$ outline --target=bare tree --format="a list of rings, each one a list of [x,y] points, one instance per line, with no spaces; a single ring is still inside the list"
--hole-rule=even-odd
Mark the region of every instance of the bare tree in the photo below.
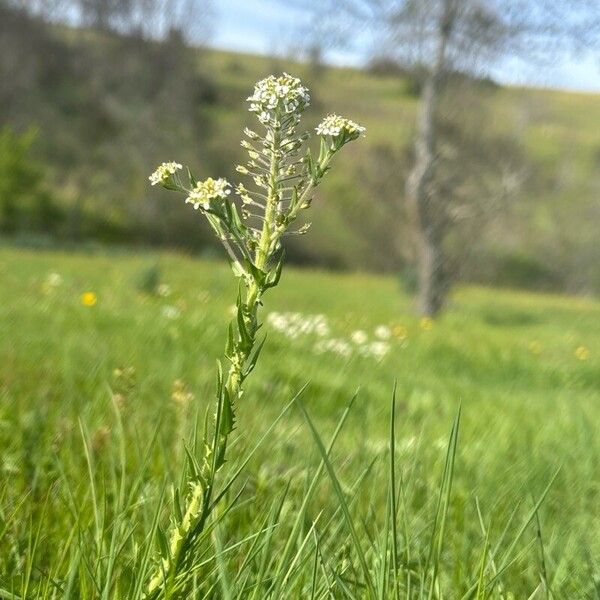
[[[422,76],[419,107],[415,130],[414,161],[405,185],[405,198],[410,209],[417,253],[419,287],[418,308],[422,315],[434,315],[443,308],[452,281],[443,242],[452,230],[453,219],[448,217],[452,188],[440,184],[440,168],[443,158],[439,150],[441,113],[454,98],[445,92],[447,83],[454,73],[460,73],[477,76],[503,64],[507,59],[539,63],[548,57],[574,50],[598,48],[600,37],[600,11],[596,0],[577,0],[562,3],[551,0],[324,0],[317,5],[305,0],[295,0],[318,14],[336,14],[337,37],[351,42],[355,32],[366,28],[375,34],[378,55],[387,54]]]

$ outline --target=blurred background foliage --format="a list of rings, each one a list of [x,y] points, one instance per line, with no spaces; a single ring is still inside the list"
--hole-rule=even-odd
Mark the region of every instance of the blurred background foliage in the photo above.
[[[146,175],[165,158],[192,165],[201,176],[214,175],[236,179],[232,163],[241,159],[240,132],[249,119],[242,103],[256,80],[270,73],[285,70],[304,79],[313,92],[313,106],[308,116],[309,127],[330,110],[351,116],[368,128],[367,138],[341,158],[322,195],[328,200],[314,203],[314,222],[307,245],[290,238],[289,257],[293,262],[339,269],[358,269],[399,273],[408,289],[414,286],[414,245],[404,198],[404,184],[412,162],[415,119],[421,84],[419,67],[407,68],[392,58],[373,57],[365,70],[326,66],[317,49],[304,60],[246,55],[209,49],[201,41],[215,21],[208,10],[198,16],[194,45],[188,44],[187,20],[176,10],[157,11],[118,13],[123,2],[81,0],[77,20],[70,17],[69,4],[24,2],[0,1],[0,211],[1,237],[27,245],[59,246],[103,243],[179,248],[209,255],[217,250],[201,219],[192,219],[184,204],[149,186]],[[440,126],[438,194],[452,196],[454,228],[444,243],[453,275],[463,281],[588,293],[600,292],[600,246],[597,234],[600,223],[600,135],[590,124],[600,122],[598,95],[500,86],[489,79],[455,73],[443,92],[452,96]]]

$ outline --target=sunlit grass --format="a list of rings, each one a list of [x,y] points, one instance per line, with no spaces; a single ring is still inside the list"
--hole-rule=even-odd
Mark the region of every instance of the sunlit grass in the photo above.
[[[292,338],[270,328],[262,360],[238,410],[247,427],[232,447],[232,464],[262,435],[295,393],[308,384],[301,398],[323,439],[327,441],[351,396],[360,388],[332,456],[343,493],[351,495],[353,481],[377,458],[350,510],[368,521],[374,513],[384,520],[390,397],[396,380],[396,461],[405,483],[411,545],[418,556],[433,518],[450,428],[462,402],[462,419],[441,564],[447,597],[461,597],[476,574],[486,540],[477,513],[477,502],[493,548],[513,510],[517,512],[503,546],[505,550],[558,468],[558,474],[539,513],[548,584],[558,597],[581,597],[592,590],[599,553],[597,458],[600,448],[595,424],[600,416],[600,304],[594,300],[473,288],[458,289],[446,314],[423,329],[395,278],[291,270],[269,300],[269,310],[325,316],[331,337],[349,339],[353,331],[363,330],[374,340],[376,327],[401,328],[402,336],[391,336],[389,353],[380,361],[353,351],[352,356],[315,352],[316,332]],[[99,498],[107,490],[107,525],[114,501],[112,473],[120,471],[119,444],[123,444],[127,488],[134,496],[120,523],[142,545],[156,509],[163,482],[178,476],[183,436],[188,435],[194,415],[212,402],[214,361],[219,355],[234,288],[227,265],[172,255],[99,255],[19,252],[7,249],[0,251],[0,518],[0,588],[19,587],[38,525],[43,523],[31,570],[33,583],[65,552],[64,565],[73,557],[66,546],[78,522],[95,530],[88,462],[92,465]],[[319,460],[318,448],[300,412],[291,407],[244,471],[248,481],[242,497],[248,506],[220,528],[220,543],[226,546],[251,534],[258,521],[289,486],[282,509],[287,529]],[[531,594],[540,582],[541,553],[534,526],[530,526],[516,546],[517,563],[505,573],[502,584],[518,598]],[[312,519],[339,506],[334,489],[322,480],[308,509]],[[138,289],[141,275],[158,260],[164,294],[146,294]],[[116,569],[125,576],[135,553],[128,541]],[[357,534],[367,548],[366,532],[357,524]],[[96,302],[82,302],[82,294],[92,293]],[[121,435],[114,404],[122,417]],[[234,565],[224,564],[233,577]]]

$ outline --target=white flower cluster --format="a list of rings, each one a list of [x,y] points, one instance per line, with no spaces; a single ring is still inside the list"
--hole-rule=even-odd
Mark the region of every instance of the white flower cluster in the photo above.
[[[173,320],[179,318],[181,315],[181,310],[177,306],[171,305],[166,305],[162,307],[161,312],[163,317],[169,320]]]
[[[374,336],[380,340],[389,340],[392,335],[392,331],[388,326],[384,325],[380,325],[375,328],[374,332]],[[350,337],[353,342],[358,345],[362,345],[366,344],[369,338],[368,334],[362,330],[357,330],[352,332]]]
[[[386,340],[390,339],[392,335],[392,331],[391,330],[388,326],[384,325],[380,325],[376,327],[374,332],[376,337],[382,340]]]
[[[50,272],[52,273],[49,273],[46,279],[46,284],[50,287],[56,287],[60,286],[63,282],[63,278],[62,277],[59,273],[55,272]]]
[[[271,312],[267,317],[268,324],[276,330],[293,339],[297,338],[301,335],[308,335],[315,334],[322,337],[330,334],[330,328],[327,319],[324,315],[320,314],[314,315],[303,315],[300,313],[287,313]]]
[[[169,180],[176,172],[182,169],[182,165],[178,163],[172,162],[164,162],[148,177],[152,185],[163,184]]]
[[[299,79],[285,73],[278,77],[272,75],[258,82],[255,86],[253,94],[246,99],[250,104],[249,111],[257,114],[259,121],[265,125],[277,124],[283,116],[295,113],[299,114],[310,102],[309,90],[304,86]]]
[[[162,297],[167,297],[171,295],[171,289],[169,285],[164,283],[159,285],[156,289],[157,295],[158,295]]]
[[[339,138],[343,138],[348,141],[357,138],[365,132],[366,128],[359,125],[352,120],[333,114],[329,114],[316,128],[316,132],[320,135],[325,136],[329,136],[335,139]]]
[[[364,356],[372,356],[378,360],[382,360],[386,356],[390,349],[390,345],[386,342],[380,341],[374,341],[370,343],[360,347],[359,349],[359,353]]]
[[[375,341],[368,343],[362,341],[364,338],[353,335],[352,340],[354,346],[348,341],[342,338],[338,339],[335,338],[318,341],[314,346],[314,350],[317,354],[321,354],[325,352],[332,352],[345,357],[350,357],[356,353],[361,356],[369,357],[373,357],[379,360],[383,359],[390,350],[390,346],[387,342],[379,341]],[[353,332],[356,334],[365,332]]]
[[[365,344],[368,340],[368,336],[366,332],[362,330],[358,330],[353,332],[352,331],[351,337],[350,335],[352,342],[353,342],[358,345],[360,345]]]
[[[231,187],[228,181],[223,178],[214,179],[209,177],[209,178],[196,184],[194,188],[190,191],[188,196],[184,202],[192,204],[196,210],[201,206],[207,210],[211,202],[217,200],[224,200],[231,192]]]
[[[288,312],[272,312],[267,315],[267,322],[270,327],[292,339],[296,339],[302,336],[314,335],[323,338],[315,342],[314,351],[318,354],[331,352],[348,358],[356,354],[360,356],[369,356],[379,360],[383,359],[390,350],[390,345],[387,341],[391,336],[391,330],[385,325],[380,325],[374,329],[374,333],[377,340],[369,341],[369,336],[364,330],[356,330],[350,334],[349,339],[339,338],[330,338],[331,329],[327,319],[323,314],[309,315],[304,315],[300,313]]]
[[[341,339],[331,338],[333,339],[321,340],[314,345],[314,350],[317,354],[321,354],[325,352],[332,352],[345,357],[350,357],[354,351],[352,347],[345,339]]]

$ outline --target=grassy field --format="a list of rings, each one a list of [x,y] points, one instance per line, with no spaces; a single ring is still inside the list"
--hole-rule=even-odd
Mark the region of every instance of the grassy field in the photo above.
[[[411,310],[411,302],[394,278],[287,270],[280,287],[266,298],[267,331],[266,348],[241,406],[230,468],[267,429],[291,398],[307,383],[301,398],[323,437],[327,440],[356,389],[359,393],[331,456],[365,550],[376,544],[377,533],[385,529],[389,418],[393,386],[397,382],[395,459],[403,493],[400,555],[407,582],[426,560],[450,429],[462,404],[461,426],[445,537],[439,560],[440,584],[433,597],[462,598],[477,579],[483,562],[490,579],[497,568],[499,577],[477,597],[520,598],[593,598],[600,594],[600,529],[597,422],[600,417],[600,302],[582,298],[539,295],[470,287],[456,290],[449,311],[435,323],[417,321]],[[101,557],[118,529],[121,547],[108,597],[123,597],[160,501],[161,489],[179,476],[184,443],[195,419],[212,402],[215,359],[220,358],[235,291],[226,265],[172,254],[94,254],[32,253],[2,248],[0,258],[0,589],[21,591],[50,576],[56,584],[39,597],[102,598],[90,582],[107,568]],[[276,562],[285,531],[297,513],[309,479],[319,463],[319,454],[299,410],[290,407],[245,469],[240,505],[222,527],[218,544],[233,544],[247,537],[268,508],[283,500],[268,556]],[[306,529],[321,515],[316,531],[323,535],[323,549],[337,565],[354,562],[348,530],[342,524],[331,533],[340,504],[325,474],[306,512]],[[219,569],[220,581],[234,582],[247,545],[233,549]],[[373,356],[352,332],[365,331],[371,343],[379,326],[392,330],[392,337],[374,348],[386,356]],[[159,265],[160,294],[142,293],[140,283],[154,265]],[[290,597],[309,597],[311,562]],[[134,499],[119,521],[118,481]],[[68,597],[69,567],[77,561],[77,593]],[[303,332],[284,323],[321,323],[317,331]],[[530,511],[559,470],[535,519]]]

